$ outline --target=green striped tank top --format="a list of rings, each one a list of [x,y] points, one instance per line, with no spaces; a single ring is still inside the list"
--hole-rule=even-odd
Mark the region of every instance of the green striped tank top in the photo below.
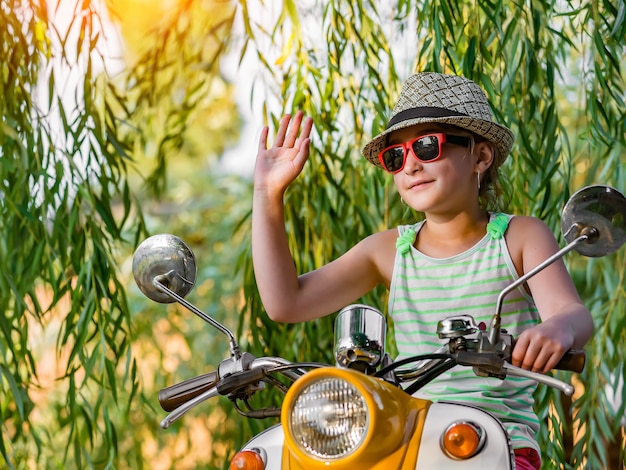
[[[421,253],[412,245],[423,223],[398,227],[399,235],[390,290],[388,310],[393,321],[395,337],[400,359],[424,353],[432,353],[446,341],[438,338],[436,331],[438,321],[451,315],[466,314],[472,315],[477,323],[485,322],[488,326],[495,311],[497,297],[502,290],[518,277],[503,236],[512,216],[503,214],[491,214],[486,235],[473,247],[461,254],[445,259],[432,258]],[[510,376],[503,380],[475,376],[471,368],[458,366],[438,377],[414,395],[422,398],[435,401],[454,401],[472,404],[492,413],[502,421],[511,438],[514,448],[532,447],[539,451],[535,436],[539,428],[539,421],[533,409],[533,395],[536,385],[532,380]],[[516,338],[522,331],[540,322],[538,313],[529,294],[524,289],[516,289],[504,299],[502,313],[502,327]]]

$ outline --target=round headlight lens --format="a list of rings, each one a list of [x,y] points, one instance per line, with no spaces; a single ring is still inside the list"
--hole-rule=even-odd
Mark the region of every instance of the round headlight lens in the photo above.
[[[355,386],[342,379],[332,378],[324,378],[310,384],[301,390],[298,396],[294,399],[289,416],[288,428],[296,444],[306,453],[321,459],[335,459],[344,457],[357,450],[362,443],[367,433],[369,422],[367,405],[365,399]]]

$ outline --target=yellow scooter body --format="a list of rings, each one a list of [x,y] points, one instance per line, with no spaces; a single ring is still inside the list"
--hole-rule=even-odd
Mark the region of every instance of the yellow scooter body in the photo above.
[[[433,402],[412,397],[399,388],[380,379],[347,369],[328,367],[313,370],[294,382],[285,397],[281,413],[281,424],[267,430],[249,441],[243,449],[255,449],[263,454],[265,462],[263,468],[267,470],[312,470],[321,469],[344,470],[366,469],[377,470],[482,470],[494,468],[508,470],[514,468],[514,460],[511,443],[501,423],[492,415],[478,408],[458,403]],[[367,409],[367,421],[366,430],[356,446],[344,455],[329,457],[320,456],[292,426],[294,405],[307,389],[325,379],[344,381],[351,385]],[[442,449],[442,437],[451,425],[460,422],[476,423],[485,434],[485,441],[479,452],[466,459],[453,458]]]

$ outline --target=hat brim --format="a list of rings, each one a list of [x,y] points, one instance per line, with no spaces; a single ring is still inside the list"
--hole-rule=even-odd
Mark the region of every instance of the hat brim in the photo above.
[[[368,161],[377,166],[383,168],[377,155],[387,146],[387,141],[386,137],[392,132],[419,124],[429,123],[448,124],[453,125],[471,132],[484,138],[492,143],[498,151],[498,154],[494,165],[499,166],[505,161],[511,150],[514,140],[514,134],[506,127],[493,122],[480,119],[474,117],[452,116],[447,117],[425,117],[409,119],[397,123],[387,129],[375,137],[362,148],[362,154]]]

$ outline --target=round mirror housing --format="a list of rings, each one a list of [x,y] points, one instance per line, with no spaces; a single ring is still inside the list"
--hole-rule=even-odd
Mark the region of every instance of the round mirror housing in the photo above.
[[[140,290],[150,299],[160,303],[171,303],[176,300],[155,285],[155,281],[163,285],[178,295],[183,298],[192,290],[196,280],[197,272],[197,266],[195,256],[189,247],[179,238],[170,234],[157,234],[146,239],[139,245],[133,257],[132,271],[136,283]]]
[[[565,239],[569,244],[586,233],[589,237],[586,242],[578,244],[574,249],[580,254],[590,257],[600,257],[617,251],[626,241],[626,198],[618,191],[608,186],[600,185],[595,185],[583,188],[573,194],[564,207],[561,219],[561,229]]]

